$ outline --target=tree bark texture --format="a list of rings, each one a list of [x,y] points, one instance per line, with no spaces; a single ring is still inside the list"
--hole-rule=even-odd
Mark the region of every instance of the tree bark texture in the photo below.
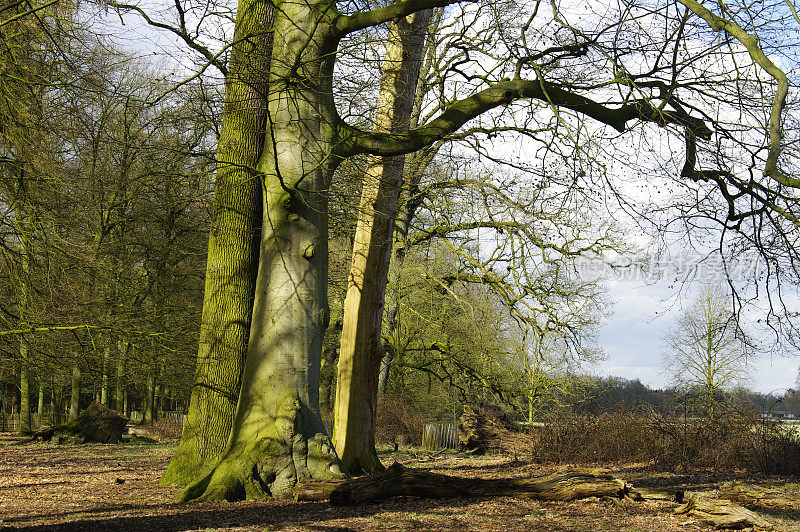
[[[347,471],[352,474],[384,469],[375,452],[374,436],[380,361],[383,356],[381,333],[383,314],[395,223],[402,184],[405,156],[367,157],[343,316],[343,327],[337,379],[334,430],[335,448]],[[386,49],[375,121],[375,130],[384,133],[406,130],[409,125],[430,15],[430,9],[391,22]]]
[[[27,319],[30,311],[29,290],[30,268],[30,238],[27,215],[21,202],[25,200],[24,187],[24,174],[20,178],[17,202],[15,209],[15,228],[19,238],[20,264],[18,284],[18,308],[21,329],[28,325]],[[20,394],[19,433],[23,434],[31,432],[31,419],[29,361],[29,341],[25,335],[21,335],[19,348],[20,362]]]
[[[103,351],[102,362],[101,385],[101,390],[100,403],[105,406],[109,406],[109,376],[110,354],[110,347],[111,339],[110,335],[106,339],[107,343]]]
[[[336,144],[337,122],[332,97],[332,75],[336,38],[334,31],[335,11],[330,5],[290,1],[276,4],[268,104],[267,133],[258,169],[263,175],[264,220],[250,336],[236,415],[226,450],[211,471],[192,482],[182,494],[181,500],[229,500],[289,497],[299,478],[342,478],[338,461],[319,415],[319,375],[322,341],[329,315],[327,305],[327,188],[339,159],[332,155]]]
[[[226,86],[226,98],[218,151],[219,164],[215,186],[212,229],[210,237],[202,320],[195,381],[180,445],[161,482],[187,485],[202,468],[210,465],[224,451],[234,419],[249,335],[257,270],[262,216],[261,178],[256,167],[263,150],[266,121],[266,97],[272,38],[273,7],[267,0],[239,0],[233,47]]]
[[[128,347],[128,342],[121,340],[117,342],[116,376],[114,398],[114,407],[119,414],[125,415],[124,402],[124,393],[126,384],[125,375],[125,365]]]
[[[39,382],[38,392],[37,413],[38,417],[39,415],[40,423],[42,417],[44,413],[44,407],[45,399],[44,401],[45,391],[44,386]]]
[[[142,422],[144,424],[152,424],[155,420],[154,404],[155,384],[155,377],[153,369],[149,369],[147,375]]]

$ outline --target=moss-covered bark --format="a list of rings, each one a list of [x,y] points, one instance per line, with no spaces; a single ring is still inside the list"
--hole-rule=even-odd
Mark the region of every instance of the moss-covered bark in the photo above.
[[[267,78],[271,49],[272,5],[264,0],[240,0],[231,59],[226,87],[226,102],[218,151],[219,165],[215,187],[212,228],[209,245],[203,313],[196,374],[189,410],[180,445],[161,482],[186,485],[205,467],[219,456],[227,442],[235,413],[249,334],[257,267],[262,197],[260,181],[256,166],[262,152],[265,125]]]
[[[273,60],[271,66],[267,134],[258,168],[263,175],[264,218],[251,330],[237,411],[227,448],[212,470],[188,486],[181,500],[233,500],[245,498],[289,497],[298,478],[342,478],[331,442],[325,434],[319,411],[318,388],[322,340],[328,319],[327,296],[327,187],[338,160],[331,156],[336,144],[336,124],[331,91],[333,55],[336,39],[332,31],[335,12],[331,5],[286,1],[275,7]]]

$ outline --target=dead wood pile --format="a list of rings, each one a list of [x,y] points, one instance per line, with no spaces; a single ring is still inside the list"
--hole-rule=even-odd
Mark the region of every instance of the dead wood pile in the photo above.
[[[533,442],[529,434],[519,432],[517,427],[499,407],[487,404],[483,404],[473,408],[466,405],[459,421],[458,431],[461,449],[467,452],[478,454],[489,452],[498,452],[516,456],[530,454],[533,448]]]
[[[83,411],[77,418],[64,424],[42,430],[33,434],[33,440],[51,441],[55,438],[58,443],[62,443],[66,441],[74,441],[80,443],[94,442],[101,443],[118,443],[121,439],[127,423],[128,419],[105,406],[94,401],[90,406]]]

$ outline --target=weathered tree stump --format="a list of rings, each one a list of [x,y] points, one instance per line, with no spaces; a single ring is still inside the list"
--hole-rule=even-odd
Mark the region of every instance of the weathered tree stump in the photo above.
[[[336,505],[354,505],[397,496],[413,496],[427,498],[477,497],[486,496],[505,496],[546,501],[567,501],[591,497],[626,497],[630,487],[619,479],[607,474],[595,474],[578,470],[532,478],[508,479],[479,479],[456,477],[408,469],[395,462],[385,472],[344,482],[334,488],[330,494],[330,503]]]
[[[105,443],[116,443],[120,441],[128,419],[103,405],[94,402],[75,419],[69,422],[34,433],[33,440],[51,441],[55,436],[60,444],[64,440],[76,441],[80,443],[92,442]]]
[[[460,446],[464,451],[477,454],[493,451],[514,455],[529,453],[532,449],[533,442],[528,434],[517,432],[514,424],[501,409],[493,405],[483,404],[474,409],[468,406],[465,407],[458,426]]]
[[[687,515],[695,518],[703,523],[719,529],[740,529],[752,527],[763,530],[771,530],[773,525],[753,512],[742,507],[728,500],[714,499],[693,495],[687,500],[685,504],[674,511],[676,515]]]

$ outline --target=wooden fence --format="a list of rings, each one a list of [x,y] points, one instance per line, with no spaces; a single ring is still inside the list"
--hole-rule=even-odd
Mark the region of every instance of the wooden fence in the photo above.
[[[444,448],[449,449],[459,449],[459,438],[457,425],[450,423],[439,423],[437,424],[427,424],[423,426],[422,443],[422,448],[431,451],[436,451]]]
[[[187,415],[183,413],[175,411],[158,411],[156,420],[168,420],[176,423],[182,426],[185,422]],[[137,422],[141,422],[143,418],[143,412],[137,411],[132,411],[130,414],[131,421]]]

